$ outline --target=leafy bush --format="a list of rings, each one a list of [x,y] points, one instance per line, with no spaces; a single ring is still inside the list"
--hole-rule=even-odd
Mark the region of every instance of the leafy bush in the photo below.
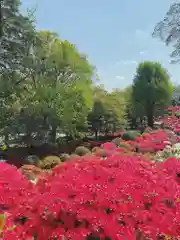
[[[25,177],[30,180],[35,180],[38,176],[39,175],[42,173],[42,170],[39,168],[33,165],[23,165],[20,169],[20,170]]]
[[[33,165],[38,165],[38,164],[40,160],[36,155],[30,155],[28,156],[24,159],[25,163]]]
[[[79,156],[83,156],[87,154],[90,154],[91,153],[89,149],[83,146],[80,146],[76,148],[75,153],[75,154]]]
[[[180,148],[179,144],[176,144],[172,146],[173,147],[167,145],[163,150],[164,151],[158,151],[154,157],[154,159],[152,160],[159,162],[164,161],[171,157],[177,157],[175,158],[180,159]]]
[[[56,166],[61,163],[61,161],[59,157],[55,156],[48,156],[46,157],[39,162],[39,167],[42,169],[51,169],[55,167]]]
[[[133,132],[126,132],[122,135],[122,139],[127,141],[131,140],[135,140],[137,135],[132,133]]]
[[[178,118],[180,118],[180,112],[175,112],[175,116]]]

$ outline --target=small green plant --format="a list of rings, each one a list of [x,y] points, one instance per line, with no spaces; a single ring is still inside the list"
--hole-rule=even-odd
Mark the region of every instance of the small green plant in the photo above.
[[[175,116],[178,118],[180,118],[180,112],[175,112]]]
[[[135,140],[137,135],[131,132],[126,132],[122,135],[122,139],[126,141],[133,140]]]
[[[46,157],[39,162],[39,167],[42,169],[47,169],[45,170],[51,169],[60,164],[61,162],[60,158],[56,156],[48,156]]]

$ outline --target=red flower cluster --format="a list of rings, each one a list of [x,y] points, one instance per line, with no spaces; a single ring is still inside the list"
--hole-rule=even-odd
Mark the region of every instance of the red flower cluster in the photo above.
[[[141,152],[156,152],[164,149],[167,144],[167,143],[169,140],[167,134],[162,130],[158,130],[151,133],[148,133],[136,138],[136,140],[130,144],[134,144]]]
[[[153,152],[153,153],[164,149],[167,144],[169,143],[169,139],[166,133],[162,130],[158,130],[150,133],[147,133],[143,135],[138,137],[134,140],[129,141],[125,141],[121,140],[120,143],[123,147],[124,144],[124,148],[122,147],[121,146],[121,150],[127,150],[127,146],[130,151],[135,151],[135,149],[137,149],[142,153]],[[115,145],[111,143],[106,143],[101,146],[107,150],[111,150],[120,151],[120,149],[116,149]]]
[[[80,160],[67,162],[53,169],[51,174],[41,177],[37,185],[30,184],[21,174],[17,169],[3,163],[0,167],[0,179],[1,213],[8,213],[3,236],[3,240],[28,239],[48,240],[65,239],[79,240],[84,239],[126,239],[130,240],[137,239],[137,235],[140,231],[144,236],[155,239],[164,234],[175,237],[180,237],[180,186],[178,180],[179,176],[180,166],[176,159],[171,159],[164,163],[157,165],[146,160],[139,156],[130,156],[121,155],[116,153],[109,156],[106,161],[101,161],[93,156],[86,156]]]

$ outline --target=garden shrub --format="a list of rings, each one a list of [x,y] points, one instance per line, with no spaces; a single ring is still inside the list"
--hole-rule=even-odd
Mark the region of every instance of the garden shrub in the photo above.
[[[121,141],[119,145],[120,148],[131,148],[132,147],[129,142]]]
[[[65,162],[69,160],[70,160],[71,156],[68,154],[64,153],[60,155],[61,162]]]
[[[175,112],[175,116],[178,118],[180,118],[180,112]]]
[[[47,156],[39,162],[39,167],[42,169],[51,169],[55,167],[56,166],[61,163],[61,161],[59,157],[55,156]]]
[[[135,140],[137,135],[132,133],[133,132],[126,132],[122,135],[122,139],[127,141],[131,140]]]
[[[76,154],[79,156],[83,156],[87,154],[90,154],[91,153],[89,149],[83,146],[80,146],[76,148],[75,153]]]
[[[24,160],[26,164],[37,165],[38,165],[39,161],[40,161],[39,157],[38,157],[35,155],[28,155]]]
[[[33,165],[23,165],[20,169],[20,170],[25,177],[29,180],[33,180],[37,178],[42,172],[41,168],[39,168]]]
[[[70,160],[77,159],[81,158],[80,157],[80,156],[74,153],[70,155]]]

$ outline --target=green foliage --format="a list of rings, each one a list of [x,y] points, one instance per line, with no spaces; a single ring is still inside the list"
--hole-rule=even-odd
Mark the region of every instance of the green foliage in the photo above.
[[[174,48],[171,54],[172,60],[173,58],[172,63],[176,63],[180,61],[180,57],[179,59],[180,53],[180,41],[179,43],[180,36],[179,32],[180,18],[179,19],[180,13],[180,4],[179,2],[176,2],[172,3],[163,20],[162,20],[156,24],[153,34],[154,37],[158,37],[159,38],[168,45],[173,44],[173,48]]]
[[[20,12],[19,8],[20,4],[19,0],[7,1],[9,0],[4,0],[1,4],[1,14],[2,26],[1,24],[2,29],[0,41],[1,50],[0,53],[0,64],[1,74],[3,71],[3,74],[9,72],[13,73],[20,69],[23,69],[23,61],[29,53],[30,49],[33,45],[36,40],[36,35],[35,30],[33,24],[33,17],[29,11],[28,16],[23,16]]]
[[[180,112],[175,112],[175,116],[179,118],[180,118]]]
[[[21,3],[17,0],[11,1],[3,1],[1,9],[2,17],[3,23],[0,41],[1,48],[0,55],[0,86],[1,90],[0,97],[0,108],[1,112],[0,121],[0,134],[5,137],[7,141],[10,137],[15,142],[30,144],[34,140],[40,144],[43,141],[55,143],[61,133],[72,138],[82,138],[86,135],[88,128],[97,134],[117,131],[120,126],[125,124],[125,105],[123,92],[118,90],[108,93],[102,86],[98,87],[94,85],[93,79],[97,78],[96,69],[89,62],[87,56],[79,52],[75,45],[67,41],[61,40],[57,34],[53,32],[45,31],[36,32],[34,25],[35,20],[33,13],[29,11],[27,16],[21,15],[19,8]]]
[[[44,31],[37,34],[39,41],[32,49],[31,47],[32,54],[25,58],[24,65],[28,74],[26,81],[21,82],[18,89],[10,89],[12,80],[8,82],[10,78],[0,80],[0,85],[7,93],[13,92],[12,97],[10,94],[7,99],[2,98],[2,105],[0,100],[1,108],[4,113],[0,120],[0,123],[3,134],[9,134],[14,135],[21,134],[29,136],[31,139],[34,134],[37,140],[45,140],[55,142],[57,133],[58,132],[75,137],[83,135],[81,133],[87,126],[87,116],[92,104],[92,99],[91,88],[92,82],[91,78],[94,73],[94,69],[88,62],[85,56],[81,54],[76,50],[75,46],[66,41],[61,41],[56,34]],[[19,81],[20,73],[9,73],[9,76],[13,77]],[[4,124],[6,120],[6,125]]]
[[[154,62],[143,62],[139,64],[139,65],[136,71],[136,75],[135,75],[132,88],[132,98],[134,102],[135,110],[136,114],[140,117],[144,115],[148,117],[148,124],[151,128],[153,125],[153,117],[156,115],[162,114],[164,109],[166,109],[172,98],[173,88],[169,80],[169,77],[166,70],[158,63]]]
[[[122,139],[126,141],[133,140],[135,140],[137,135],[132,133],[133,132],[126,132],[122,135]]]
[[[93,105],[92,110],[89,114],[88,119],[90,129],[95,133],[97,139],[98,136],[100,140],[100,134],[101,132],[105,133],[114,132],[118,130],[122,125],[126,124],[125,117],[125,105],[124,92],[119,90],[116,90],[110,93],[105,90],[102,86],[96,86],[98,87],[94,87],[93,92],[94,101]]]
[[[131,129],[136,128],[137,128],[137,121],[138,115],[141,116],[143,115],[141,111],[140,104],[135,103],[133,99],[132,91],[133,89],[132,90],[132,85],[131,85],[127,87],[124,92],[125,106],[125,114],[128,124],[129,125]]]

